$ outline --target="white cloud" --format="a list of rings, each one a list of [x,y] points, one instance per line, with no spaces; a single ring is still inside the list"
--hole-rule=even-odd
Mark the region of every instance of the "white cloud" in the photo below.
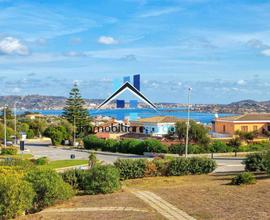
[[[170,8],[157,9],[155,10],[148,11],[139,15],[140,18],[155,17],[167,14],[169,14],[177,12],[181,10],[181,8],[170,7]]]
[[[239,85],[245,85],[246,83],[246,81],[244,80],[240,80],[236,83]]]
[[[112,37],[110,36],[101,36],[100,38],[99,36],[98,42],[101,44],[110,45],[114,44],[118,44],[118,41]]]
[[[9,55],[15,54],[16,55],[28,55],[29,53],[29,51],[26,45],[25,45],[18,39],[11,37],[6,37],[0,41],[0,54]]]
[[[270,48],[268,49],[264,49],[266,50],[261,51],[261,55],[262,54],[265,56],[270,56]]]

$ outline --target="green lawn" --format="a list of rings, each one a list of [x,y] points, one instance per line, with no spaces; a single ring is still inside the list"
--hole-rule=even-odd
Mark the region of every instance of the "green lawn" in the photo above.
[[[67,167],[80,165],[84,165],[88,164],[88,160],[58,160],[56,161],[52,161],[48,163],[50,164],[40,166],[40,167],[44,167],[54,169],[62,168]]]
[[[15,155],[0,155],[0,159],[10,158],[21,159],[30,159],[34,156],[31,154],[19,154]]]

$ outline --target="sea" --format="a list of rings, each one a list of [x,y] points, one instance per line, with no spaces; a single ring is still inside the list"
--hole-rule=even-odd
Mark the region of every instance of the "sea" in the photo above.
[[[89,110],[89,114],[93,117],[98,116],[107,116],[115,118],[118,120],[122,120],[129,117],[145,118],[149,117],[158,116],[174,116],[178,118],[186,118],[188,117],[187,110],[182,108],[162,108],[157,110],[140,108],[141,109],[113,109]],[[196,121],[200,122],[204,124],[210,124],[213,119],[218,115],[214,114],[216,113],[198,112],[191,111],[190,116],[190,118]],[[63,110],[31,110],[34,112],[38,112],[45,115],[53,115],[57,116],[62,114]],[[218,116],[221,117],[227,116],[231,116],[233,114],[219,114]]]

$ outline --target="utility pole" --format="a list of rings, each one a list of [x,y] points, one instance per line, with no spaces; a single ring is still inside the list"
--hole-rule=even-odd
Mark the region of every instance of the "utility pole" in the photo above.
[[[188,155],[188,151],[189,137],[190,121],[190,100],[192,88],[188,88],[188,108],[187,123],[186,135],[186,139],[185,154],[186,159]]]
[[[7,147],[7,132],[6,117],[6,110],[7,106],[5,105],[3,110],[4,116],[4,147]]]

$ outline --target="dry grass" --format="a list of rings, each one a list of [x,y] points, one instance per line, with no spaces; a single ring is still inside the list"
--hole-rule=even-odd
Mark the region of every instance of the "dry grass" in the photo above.
[[[231,175],[225,176],[211,176],[204,175],[200,176],[169,177],[147,178],[139,180],[132,180],[126,181],[126,186],[141,189],[149,190],[159,195],[164,199],[191,215],[198,219],[226,219],[230,220],[249,219],[270,219],[270,179],[262,176],[255,185],[241,186],[235,186],[229,185],[232,177]]]
[[[151,207],[147,206],[144,202],[137,198],[132,194],[123,191],[112,194],[105,195],[87,196],[79,196],[75,197],[69,201],[52,207],[53,208],[66,208],[99,207],[130,207],[150,210],[146,213],[140,212],[132,212],[110,211],[88,212],[80,212],[58,213],[39,213],[18,218],[20,220],[35,220],[39,219],[46,220],[63,220],[61,219],[70,220],[75,220],[73,219],[82,220],[96,219],[99,220],[116,220],[120,219],[141,220],[145,219],[154,220],[164,220],[164,218],[157,213]]]
[[[132,188],[152,191],[164,199],[197,219],[225,220],[258,219],[270,219],[270,178],[261,175],[256,185],[240,186],[235,186],[229,185],[232,175],[203,175],[199,176],[167,177],[156,177],[124,181],[124,190],[120,192],[108,195],[86,196],[79,196],[74,198],[67,202],[58,205],[52,208],[100,207],[108,207],[112,206],[121,207],[130,207],[148,209],[149,213],[129,212],[88,212],[56,213],[42,213],[20,218],[21,219],[33,220],[40,219],[48,220],[61,219],[79,219],[77,220],[86,219],[133,219],[151,219],[164,219],[147,205],[132,194],[130,194],[126,188]]]

